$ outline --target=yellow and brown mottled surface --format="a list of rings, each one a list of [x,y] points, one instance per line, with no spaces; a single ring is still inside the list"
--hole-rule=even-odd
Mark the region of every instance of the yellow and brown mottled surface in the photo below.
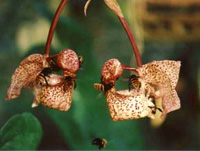
[[[179,78],[179,74],[180,70],[181,62],[179,61],[163,60],[165,61],[154,61],[150,63],[144,65],[140,68],[137,69],[138,72],[140,77],[148,83],[153,84],[162,84],[168,82],[171,84],[172,88],[175,88],[177,84]]]
[[[140,81],[142,81],[147,84],[146,85],[146,89],[150,90],[152,94],[153,92],[157,98],[161,97],[162,99],[162,104],[163,112],[162,117],[166,116],[164,115],[172,111],[176,110],[180,108],[180,100],[175,89],[176,86],[178,81],[181,63],[182,62],[178,61],[165,60],[163,61],[154,61],[150,63],[144,65],[140,68],[137,69],[139,75]]]
[[[38,77],[37,82],[36,80],[34,91],[35,89],[35,98],[34,103],[37,104],[41,104],[47,107],[55,109],[62,111],[66,111],[70,109],[72,101],[72,93],[74,88],[74,84],[73,81],[65,82],[64,77],[55,74],[51,74],[50,77],[47,77],[48,86],[45,81],[42,77]]]
[[[10,100],[16,98],[20,95],[22,86],[23,87],[29,87],[30,85],[36,78],[45,67],[48,67],[48,63],[47,63],[44,55],[38,54],[32,54],[23,60],[20,64],[18,68],[17,68],[12,76],[11,80],[11,84],[7,91],[7,93],[6,100]]]
[[[150,98],[147,98],[150,96],[146,95],[145,97],[145,94],[143,90],[142,89],[138,90],[139,89],[134,89],[130,91],[126,90],[116,91],[114,87],[113,88],[107,91],[106,94],[107,104],[110,112],[111,118],[115,121],[126,120],[142,118],[147,117],[154,118],[152,111],[153,107],[155,110],[155,106]]]

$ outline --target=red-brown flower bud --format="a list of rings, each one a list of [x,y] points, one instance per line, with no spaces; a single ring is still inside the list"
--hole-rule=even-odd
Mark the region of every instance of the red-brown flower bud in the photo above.
[[[119,60],[115,59],[111,59],[109,60],[103,65],[101,73],[102,81],[103,82],[106,84],[113,83],[115,83],[117,79],[118,78],[122,75],[123,71],[123,69],[121,63],[120,64]]]
[[[67,49],[62,51],[58,54],[57,59],[57,63],[58,67],[64,70],[68,70],[66,71],[73,73],[78,71],[79,69],[79,59],[77,55],[73,50]]]

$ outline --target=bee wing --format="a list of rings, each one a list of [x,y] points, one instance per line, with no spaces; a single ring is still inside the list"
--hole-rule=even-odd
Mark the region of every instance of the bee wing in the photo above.
[[[104,93],[102,92],[98,94],[96,98],[97,99],[99,99],[103,97],[104,95]]]
[[[121,79],[123,81],[129,81],[129,77],[126,77],[122,76]]]

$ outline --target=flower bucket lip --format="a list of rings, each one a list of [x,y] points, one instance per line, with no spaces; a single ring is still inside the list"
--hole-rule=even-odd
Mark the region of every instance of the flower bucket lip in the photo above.
[[[49,84],[47,87],[45,80],[43,79],[45,78],[38,79],[38,81],[36,81],[34,89],[35,93],[35,95],[34,104],[36,101],[36,104],[41,104],[47,107],[61,111],[66,111],[70,109],[72,101],[74,85],[65,85],[65,77],[56,74],[52,74],[46,79]],[[59,79],[56,80],[56,77],[57,78]],[[53,81],[51,84],[51,80]],[[55,80],[55,83],[54,81]]]
[[[151,101],[151,99],[143,93],[142,92],[143,90],[132,89],[130,93],[128,90],[123,90],[117,91],[116,92],[114,87],[113,89],[106,92],[106,96],[107,104],[109,109],[110,115],[113,121],[129,120],[133,119],[137,119],[147,117],[145,116],[152,117],[153,119],[153,115],[151,111],[151,108],[148,107],[148,104],[146,104],[146,101]],[[138,108],[136,107],[137,105],[138,107]]]

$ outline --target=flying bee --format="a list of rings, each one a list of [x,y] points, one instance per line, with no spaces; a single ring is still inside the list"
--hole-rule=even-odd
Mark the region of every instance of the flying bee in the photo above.
[[[111,89],[111,88],[115,85],[111,83],[109,84],[105,84],[101,82],[102,83],[96,83],[94,84],[94,88],[97,90],[106,92],[107,91]]]
[[[93,138],[92,145],[95,145],[99,147],[99,150],[103,148],[106,148],[107,142],[107,140],[106,139],[96,138],[94,140]]]
[[[138,79],[138,76],[134,75],[131,75],[129,78],[128,83],[128,87],[130,92],[132,86],[135,86],[133,87],[137,89],[141,87],[141,84]]]
[[[95,83],[94,86],[95,89],[100,91],[104,91],[105,89],[103,84]]]

